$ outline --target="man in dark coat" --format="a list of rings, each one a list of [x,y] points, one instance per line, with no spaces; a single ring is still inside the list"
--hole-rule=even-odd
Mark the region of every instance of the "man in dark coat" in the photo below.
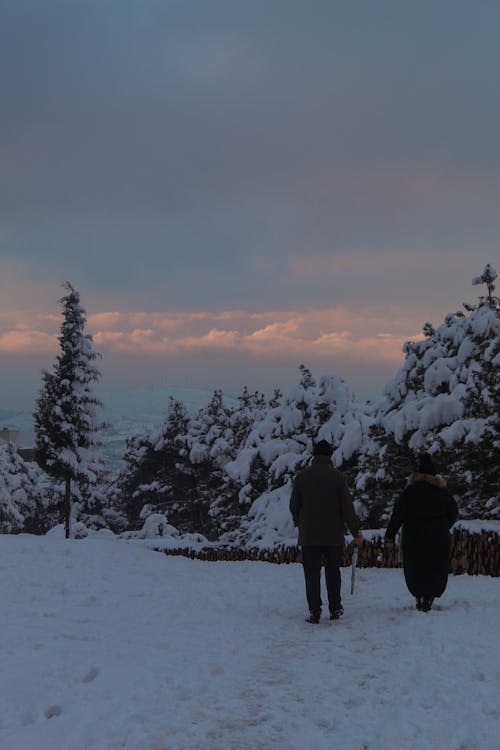
[[[298,526],[298,542],[302,549],[302,557],[306,588],[306,594],[310,615],[307,621],[314,624],[319,623],[321,614],[321,566],[324,559],[326,582],[330,614],[330,619],[338,619],[343,613],[341,602],[341,583],[340,566],[342,557],[346,524],[355,539],[357,545],[363,538],[359,532],[360,522],[354,510],[352,498],[347,487],[345,476],[334,467],[331,456],[333,452],[332,445],[323,439],[314,446],[314,455],[311,464],[296,475],[290,501],[290,510],[295,526]]]
[[[418,471],[409,476],[407,487],[396,501],[385,535],[386,541],[391,545],[400,527],[404,526],[402,544],[404,573],[407,586],[410,592],[416,599],[416,609],[427,612],[431,609],[434,598],[439,597],[443,594],[447,584],[449,568],[450,535],[449,530],[458,517],[458,508],[454,498],[446,488],[446,481],[437,474],[436,467],[428,454],[421,454],[419,461]]]

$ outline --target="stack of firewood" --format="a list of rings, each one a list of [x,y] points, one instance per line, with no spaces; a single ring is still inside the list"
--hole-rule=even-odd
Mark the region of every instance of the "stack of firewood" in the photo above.
[[[483,531],[478,534],[459,528],[452,531],[450,554],[450,572],[456,575],[464,573],[471,575],[487,575],[495,577],[500,576],[500,547],[498,533],[491,531]],[[207,561],[239,561],[248,560],[282,564],[301,562],[300,548],[296,546],[280,546],[272,549],[246,548],[210,545],[200,549],[182,548],[159,550],[168,555],[182,556]],[[402,565],[400,551],[398,545],[385,546],[381,536],[375,536],[368,540],[364,539],[358,550],[358,567],[398,568]],[[347,566],[351,564],[353,547],[352,543],[344,548],[343,565]]]
[[[500,575],[500,547],[498,534],[491,531],[484,530],[479,533],[470,533],[463,529],[457,529],[452,532],[450,562],[452,574],[468,573],[470,575],[488,575],[496,577]]]

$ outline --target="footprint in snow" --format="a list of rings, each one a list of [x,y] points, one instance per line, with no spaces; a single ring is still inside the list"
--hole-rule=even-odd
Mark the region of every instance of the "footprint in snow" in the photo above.
[[[45,708],[44,714],[46,719],[51,719],[60,716],[62,713],[62,707],[56,704],[55,705],[51,705]]]
[[[87,671],[82,680],[83,683],[89,683],[94,681],[98,675],[99,671],[97,668],[93,667]]]

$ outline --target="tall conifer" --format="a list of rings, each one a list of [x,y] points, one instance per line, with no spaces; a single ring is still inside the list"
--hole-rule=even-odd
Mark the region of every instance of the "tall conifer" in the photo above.
[[[67,293],[61,300],[63,319],[60,331],[59,342],[61,350],[51,371],[43,372],[43,382],[34,416],[35,425],[36,457],[39,464],[48,474],[65,484],[63,511],[66,538],[70,537],[71,491],[72,481],[85,486],[96,482],[101,466],[97,449],[101,446],[100,433],[101,426],[96,420],[96,410],[101,404],[92,391],[92,386],[101,376],[94,362],[99,355],[93,349],[92,337],[84,332],[86,321],[86,313],[80,302],[80,295],[67,281],[65,285]]]

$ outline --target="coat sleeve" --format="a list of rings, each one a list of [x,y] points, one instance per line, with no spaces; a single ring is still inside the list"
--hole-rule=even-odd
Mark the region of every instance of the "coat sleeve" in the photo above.
[[[342,476],[340,481],[341,501],[343,518],[349,530],[354,537],[358,534],[361,524],[361,523],[355,511],[352,497],[349,491],[345,477]]]
[[[394,539],[405,519],[405,498],[404,493],[396,499],[392,513],[385,535],[385,539],[391,541]]]
[[[300,513],[302,502],[300,487],[299,477],[296,476],[293,484],[292,493],[290,499],[289,508],[294,522],[294,526],[298,526]]]

